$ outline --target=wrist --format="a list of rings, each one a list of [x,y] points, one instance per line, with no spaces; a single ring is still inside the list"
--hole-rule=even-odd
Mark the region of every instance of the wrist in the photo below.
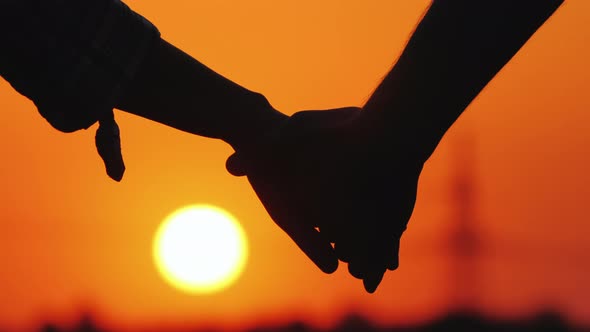
[[[235,151],[245,151],[254,149],[263,142],[270,132],[280,127],[289,117],[273,108],[265,97],[261,94],[256,93],[254,98],[252,98],[253,107],[246,107],[257,111],[244,114],[245,118],[240,118],[232,119],[232,125],[228,126],[228,129],[221,139],[232,146]]]
[[[374,146],[379,153],[386,153],[391,156],[417,164],[421,165],[425,163],[433,152],[439,140],[431,136],[433,132],[426,128],[424,122],[417,122],[407,117],[401,112],[394,112],[387,114],[389,112],[368,112],[364,109],[358,117],[354,126],[358,130],[362,140],[368,141],[370,146]]]

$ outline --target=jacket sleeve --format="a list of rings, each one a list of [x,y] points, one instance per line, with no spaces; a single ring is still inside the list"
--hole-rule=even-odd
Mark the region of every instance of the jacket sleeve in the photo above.
[[[155,26],[118,0],[4,0],[0,5],[0,75],[5,79],[19,92],[33,101],[41,114],[53,127],[64,132],[70,132],[89,127],[102,117],[111,113],[117,100],[124,92],[153,43],[159,38],[159,32]]]

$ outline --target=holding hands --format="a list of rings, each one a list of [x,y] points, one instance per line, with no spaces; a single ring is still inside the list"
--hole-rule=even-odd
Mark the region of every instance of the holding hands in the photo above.
[[[422,163],[412,158],[401,134],[398,141],[385,141],[371,128],[365,124],[361,109],[352,107],[323,111],[305,111],[297,113],[283,122],[257,147],[248,151],[238,151],[227,160],[227,170],[235,176],[247,176],[250,183],[272,218],[294,241],[309,258],[324,272],[331,273],[336,270],[339,260],[347,264],[350,275],[363,280],[365,289],[371,293],[375,291],[387,269],[394,270],[398,267],[400,237],[405,229],[414,207],[418,177],[422,168]]]
[[[228,159],[227,170],[234,175],[246,176],[272,218],[297,244],[322,271],[330,273],[337,268],[338,260],[347,263],[350,274],[362,280],[366,290],[371,293],[375,291],[387,269],[394,270],[399,266],[399,243],[413,210],[416,199],[418,179],[423,166],[449,128],[485,86],[519,50],[535,32],[559,7],[563,0],[522,1],[462,2],[440,0],[434,1],[413,34],[398,61],[378,87],[362,110],[358,108],[346,108],[327,111],[306,111],[297,113],[272,129],[268,135],[252,148],[240,149]]]
[[[394,67],[381,83],[363,109],[352,107],[321,111],[301,111],[288,118],[275,110],[261,94],[248,90],[220,75],[163,39],[153,25],[118,0],[76,1],[21,1],[0,3],[0,29],[4,47],[0,55],[0,75],[11,83],[17,91],[35,102],[39,111],[53,127],[65,132],[86,128],[98,121],[100,125],[96,137],[96,146],[110,177],[119,182],[125,170],[121,152],[119,132],[112,109],[116,108],[192,134],[223,140],[233,146],[237,152],[227,160],[226,169],[235,176],[246,176],[275,223],[287,233],[308,257],[324,272],[333,273],[341,262],[346,263],[351,276],[362,280],[366,291],[373,293],[387,271],[398,268],[400,240],[414,209],[419,176],[424,164],[446,132],[476,96],[557,9],[564,0],[433,1]]]

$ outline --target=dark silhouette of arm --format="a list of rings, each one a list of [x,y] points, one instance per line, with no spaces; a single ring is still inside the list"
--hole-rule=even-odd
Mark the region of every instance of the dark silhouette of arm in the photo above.
[[[399,266],[399,243],[414,208],[419,176],[426,161],[446,131],[475,97],[561,4],[562,0],[436,0],[422,19],[399,60],[361,111],[352,109],[333,112],[299,112],[286,121],[283,129],[274,133],[275,137],[259,155],[238,153],[228,159],[227,168],[233,175],[246,175],[261,200],[277,224],[289,224],[290,220],[319,227],[320,237],[334,243],[338,259],[347,263],[350,274],[362,280],[367,291],[374,292],[387,269],[394,270]],[[318,244],[312,252],[322,253]],[[335,265],[325,265],[334,270]]]
[[[236,149],[246,149],[257,142],[262,134],[287,117],[274,109],[262,94],[250,91],[220,75],[161,38],[149,52],[138,73],[126,92],[116,106],[120,109],[190,133],[226,141]]]
[[[160,38],[157,28],[119,0],[97,0],[89,1],[67,0],[10,0],[0,4],[0,75],[12,84],[15,89],[33,101],[40,112],[54,128],[64,132],[70,132],[89,127],[98,120],[102,123],[97,133],[96,143],[100,155],[104,159],[108,174],[118,182],[123,175],[124,166],[120,152],[118,129],[111,110],[115,107],[191,133],[225,140],[237,148],[249,147],[267,127],[284,117],[273,109],[264,96],[241,87],[218,74]]]
[[[447,130],[477,95],[563,2],[563,0],[505,0],[483,1],[461,0],[435,0],[417,27],[396,64],[376,90],[364,107],[364,115],[373,127],[381,127],[381,132],[391,132],[391,128],[402,131],[422,161],[428,159]]]

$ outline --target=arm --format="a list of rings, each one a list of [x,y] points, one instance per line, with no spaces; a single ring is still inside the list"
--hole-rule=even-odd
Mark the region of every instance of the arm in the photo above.
[[[120,109],[169,126],[191,133],[212,138],[222,139],[230,144],[236,149],[245,149],[256,142],[262,133],[275,126],[286,117],[271,106],[263,95],[248,90],[216,73],[193,58],[164,40],[160,38],[150,50],[138,73],[116,106]]]
[[[262,95],[250,91],[224,78],[160,38],[157,28],[118,0],[45,0],[7,0],[0,5],[0,41],[2,48],[0,55],[0,74],[19,92],[33,101],[41,114],[55,128],[66,133],[89,127],[98,120],[101,124],[96,135],[97,148],[106,165],[109,176],[118,181],[123,176],[124,166],[120,152],[119,130],[111,111],[115,107],[194,134],[223,139],[241,150],[251,145],[268,126],[285,117],[273,109]]]
[[[397,131],[402,130],[423,162],[428,159],[447,130],[485,86],[518,51],[544,22],[550,17],[564,0],[505,0],[483,1],[453,0],[435,0],[416,29],[397,63],[376,90],[364,107],[364,115],[371,125],[380,127],[381,132],[391,132],[393,127]]]
[[[375,291],[386,269],[395,270],[398,266],[399,243],[414,208],[419,177],[422,167],[446,131],[481,90],[558,7],[562,0],[435,0],[415,31],[399,60],[360,112],[349,110],[345,112],[300,112],[291,117],[268,145],[268,152],[262,151],[263,157],[238,153],[228,159],[227,168],[234,175],[247,175],[250,182],[276,223],[288,225],[293,216],[301,224],[319,225],[320,235],[334,243],[337,258],[347,263],[350,274],[362,280],[368,293]],[[322,253],[320,246],[309,246],[311,253]],[[336,265],[326,265],[330,270],[334,269]]]

